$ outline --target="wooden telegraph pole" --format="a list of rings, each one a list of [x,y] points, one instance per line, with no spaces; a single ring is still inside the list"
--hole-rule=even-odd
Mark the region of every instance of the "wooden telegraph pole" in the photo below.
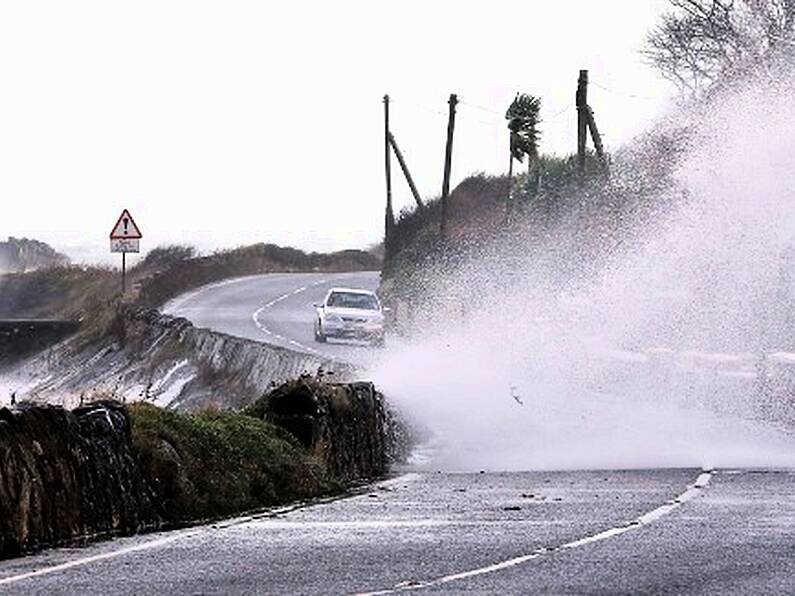
[[[587,96],[588,86],[588,70],[580,70],[576,95],[578,150],[578,168],[581,180],[584,180],[586,161],[586,149],[587,137],[590,132],[597,156],[604,172],[608,173],[608,163],[601,137],[596,124],[592,109],[588,104]]]
[[[386,256],[389,257],[390,247],[391,233],[394,222],[394,215],[392,203],[391,172],[390,147],[389,105],[390,99],[388,94],[383,97],[384,108],[385,128],[385,165],[386,187],[385,227],[384,247]]]
[[[580,70],[576,95],[577,123],[577,159],[578,169],[580,176],[584,176],[585,171],[586,159],[585,153],[586,149],[587,125],[588,118],[587,113],[588,70]]]
[[[456,105],[458,101],[456,94],[451,94],[448,102],[449,106],[446,147],[443,184],[441,200],[441,216],[440,227],[441,235],[444,237],[446,233],[447,223],[447,215],[450,177],[451,169],[452,149],[455,124]]]
[[[394,151],[411,191],[419,209],[423,209],[424,205],[402,154],[397,144],[393,134],[390,132],[388,136],[391,146]]]
[[[607,172],[608,164],[600,134],[598,130],[592,110],[590,106],[586,106],[587,120],[588,129],[589,129],[597,156],[600,162],[604,172]]]

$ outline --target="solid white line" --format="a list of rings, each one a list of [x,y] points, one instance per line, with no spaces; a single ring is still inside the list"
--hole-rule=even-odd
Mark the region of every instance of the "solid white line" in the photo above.
[[[178,540],[191,538],[197,535],[210,530],[221,530],[283,515],[303,508],[314,503],[298,503],[269,509],[262,512],[238,517],[215,523],[211,525],[191,530],[173,531],[162,538],[104,553],[81,558],[44,568],[11,576],[0,578],[0,585],[12,584],[23,580],[42,576],[126,555],[144,551],[167,545]],[[380,483],[379,486],[383,486],[414,481],[419,475],[409,473]],[[321,503],[325,501],[321,499],[314,502]],[[329,500],[337,500],[334,496]]]
[[[18,582],[22,580],[41,576],[113,558],[124,555],[147,550],[166,545],[177,540],[194,536],[201,532],[197,531],[186,532],[175,535],[171,535],[139,545],[132,546],[109,552],[78,559],[57,565],[0,579],[0,585],[5,585]]]
[[[200,287],[194,290],[173,299],[165,304],[161,309],[163,313],[173,315],[178,311],[184,311],[183,305],[196,298],[207,291],[246,281],[257,276],[244,276],[211,283]]]
[[[487,566],[421,582],[415,581],[407,581],[399,583],[392,588],[379,591],[357,593],[357,596],[373,596],[382,595],[437,586],[459,580],[487,574],[513,567],[555,552],[559,550],[571,549],[608,539],[649,524],[672,512],[686,502],[698,496],[709,483],[714,472],[705,470],[687,490],[672,501],[652,510],[630,522],[553,548],[540,548],[528,554]]]

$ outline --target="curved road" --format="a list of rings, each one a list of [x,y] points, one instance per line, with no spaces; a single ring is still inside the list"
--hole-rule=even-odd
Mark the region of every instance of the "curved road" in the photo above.
[[[643,471],[487,474],[405,474],[353,497],[168,533],[120,539],[83,548],[57,549],[0,564],[0,594],[389,594],[411,590],[418,593],[487,594],[794,593],[795,577],[795,476],[791,473],[735,471]]]
[[[309,353],[320,353],[326,356],[355,363],[364,363],[378,351],[360,342],[331,340],[326,344],[314,343],[313,326],[315,311],[312,305],[322,301],[327,291],[333,287],[351,287],[376,290],[379,280],[379,272],[357,272],[353,273],[319,273],[267,274],[234,279],[206,286],[172,301],[163,308],[164,312],[189,319],[197,326]]]
[[[344,498],[279,510],[174,532],[119,539],[79,548],[54,549],[32,556],[0,563],[0,594],[391,594],[399,592],[473,594],[795,593],[795,472],[783,471],[723,470],[642,470],[573,472],[451,473],[408,468],[401,475]],[[318,350],[338,358],[366,359],[372,350],[360,346],[312,344],[312,305],[333,285],[375,287],[377,274],[320,275],[261,275],[209,286],[171,303],[168,311],[188,317],[198,325],[297,349]]]

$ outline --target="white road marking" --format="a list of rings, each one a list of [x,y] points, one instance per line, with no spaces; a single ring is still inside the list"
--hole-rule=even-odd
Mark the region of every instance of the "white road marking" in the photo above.
[[[270,330],[260,319],[260,317],[264,311],[271,308],[282,301],[304,292],[308,289],[307,286],[303,286],[280,296],[272,300],[256,310],[252,315],[252,319],[257,328],[266,335],[287,343],[301,350],[317,356],[323,356],[321,352],[294,340],[285,337]]]
[[[328,497],[277,507],[248,515],[241,516],[196,529],[181,531],[174,531],[163,537],[139,544],[99,554],[81,558],[55,565],[6,577],[0,578],[0,585],[5,585],[78,567],[164,546],[181,539],[187,539],[212,530],[220,530],[259,521],[265,518],[274,518],[310,506],[334,501],[339,497]],[[381,484],[405,482],[411,481],[415,479],[413,474],[407,474],[387,481]]]
[[[173,315],[177,312],[183,312],[187,309],[182,308],[187,302],[191,301],[207,291],[221,287],[235,284],[249,280],[257,276],[245,276],[243,277],[233,278],[211,283],[200,287],[180,297],[173,299],[164,305],[161,309],[163,313]]]
[[[538,549],[528,554],[491,565],[479,568],[424,581],[404,581],[389,589],[378,591],[357,593],[357,596],[373,596],[382,595],[437,586],[460,580],[487,574],[513,567],[558,551],[576,548],[611,538],[652,523],[670,513],[682,505],[698,496],[709,483],[714,472],[710,470],[702,472],[693,484],[687,487],[686,491],[671,501],[625,524],[555,547],[546,547]]]
[[[0,585],[5,585],[17,582],[23,580],[70,569],[76,567],[109,559],[166,545],[180,539],[191,537],[199,533],[199,531],[194,530],[186,533],[182,533],[175,535],[170,535],[163,538],[113,551],[87,557],[70,561],[60,564],[0,579]]]

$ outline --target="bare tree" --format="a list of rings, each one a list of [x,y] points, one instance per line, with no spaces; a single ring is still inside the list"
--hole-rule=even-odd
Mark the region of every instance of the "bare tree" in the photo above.
[[[659,25],[649,34],[644,54],[663,74],[682,88],[695,92],[709,87],[722,78],[735,76],[780,54],[792,51],[795,46],[795,0],[669,0],[673,9],[663,16]]]

